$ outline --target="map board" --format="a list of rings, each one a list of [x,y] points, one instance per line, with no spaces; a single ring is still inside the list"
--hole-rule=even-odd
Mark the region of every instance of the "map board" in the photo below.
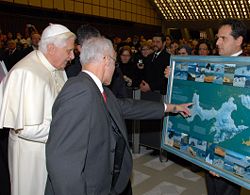
[[[174,55],[171,59],[171,74],[169,78],[168,89],[165,102],[177,104],[191,102],[194,104],[190,107],[192,116],[184,119],[181,115],[173,115],[169,114],[164,120],[163,134],[162,139],[161,148],[169,152],[173,153],[206,169],[213,171],[223,177],[250,190],[250,57],[192,56],[183,57]]]

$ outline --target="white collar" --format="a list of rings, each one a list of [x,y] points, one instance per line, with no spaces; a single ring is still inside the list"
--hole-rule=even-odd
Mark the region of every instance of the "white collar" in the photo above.
[[[57,70],[47,59],[41,51],[37,50],[35,50],[36,53],[39,58],[47,69],[51,72],[53,72]]]
[[[99,89],[102,94],[104,90],[102,84],[100,80],[96,75],[89,71],[85,70],[81,71],[86,73],[92,78]]]
[[[241,49],[240,51],[236,53],[231,55],[232,56],[240,56],[243,52]]]
[[[158,52],[155,52],[154,55],[157,56],[162,52],[162,50]]]

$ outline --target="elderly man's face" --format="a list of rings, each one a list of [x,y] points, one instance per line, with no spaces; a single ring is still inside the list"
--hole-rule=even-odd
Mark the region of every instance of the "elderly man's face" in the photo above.
[[[64,69],[69,61],[73,60],[74,58],[74,38],[71,38],[66,41],[66,45],[63,47],[62,48],[58,47],[55,46],[55,50],[53,58],[54,58],[54,63],[53,65],[58,69]]]

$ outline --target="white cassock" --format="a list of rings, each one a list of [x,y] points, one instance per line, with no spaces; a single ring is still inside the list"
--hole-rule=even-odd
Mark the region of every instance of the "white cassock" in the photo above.
[[[47,173],[45,163],[45,145],[48,136],[52,114],[51,114],[53,102],[67,79],[66,75],[64,71],[55,69],[47,60],[43,54],[39,51],[33,51],[14,66],[4,79],[0,86],[0,128],[5,127],[10,128],[8,152],[9,152],[9,166],[11,182],[11,195],[43,195],[44,193],[47,176]]]

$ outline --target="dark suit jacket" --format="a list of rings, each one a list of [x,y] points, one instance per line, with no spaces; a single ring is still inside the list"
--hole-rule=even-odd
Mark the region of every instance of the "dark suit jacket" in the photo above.
[[[120,174],[115,187],[115,191],[119,193],[123,191],[127,184],[132,170],[132,158],[127,138],[127,132],[124,118],[129,119],[135,119],[162,118],[164,114],[164,108],[163,104],[155,102],[137,101],[130,99],[117,99],[110,90],[106,86],[104,89],[107,95],[107,103],[105,103],[99,89],[89,75],[81,72],[78,76],[70,78],[66,83],[55,101],[52,114],[53,116],[48,141],[46,145],[46,154],[48,177],[45,194],[48,195],[108,195],[111,187],[114,156],[115,141],[113,138],[111,120],[110,116],[113,118],[122,135],[126,141],[126,145]]]
[[[22,54],[20,50],[16,49],[12,54],[8,54],[8,51],[6,52],[4,61],[7,69],[9,71],[18,61],[22,59]]]
[[[167,66],[169,66],[170,62],[170,54],[166,52],[166,49],[163,49],[163,50],[157,57],[153,62],[154,53],[148,56],[145,61],[145,76],[144,80],[148,83],[151,89],[151,91],[157,91],[155,90],[162,92],[160,93],[164,95],[166,94],[167,84],[167,80],[164,75],[164,71]]]
[[[31,46],[28,47],[22,50],[22,55],[21,53],[23,59],[23,57],[24,57],[33,51],[35,49]]]
[[[76,76],[81,72],[82,66],[80,62],[80,59],[79,55],[76,55],[74,59],[72,60],[70,65],[66,66],[65,71],[67,75],[68,78],[75,76]]]

